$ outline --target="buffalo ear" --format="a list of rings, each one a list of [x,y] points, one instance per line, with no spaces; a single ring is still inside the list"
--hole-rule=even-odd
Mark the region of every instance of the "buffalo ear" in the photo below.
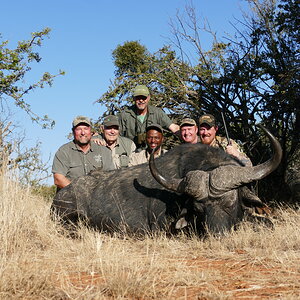
[[[175,229],[182,229],[188,225],[188,223],[185,218],[186,217],[181,217],[176,223],[175,225]]]

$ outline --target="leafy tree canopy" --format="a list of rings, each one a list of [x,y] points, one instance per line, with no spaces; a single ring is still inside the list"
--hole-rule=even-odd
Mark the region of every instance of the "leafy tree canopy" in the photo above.
[[[31,71],[33,63],[37,63],[41,61],[41,57],[35,49],[41,46],[44,39],[49,36],[50,28],[45,28],[44,30],[32,33],[30,40],[20,41],[15,49],[9,49],[9,41],[3,39],[0,34],[0,100],[1,104],[0,119],[0,169],[17,170],[20,176],[20,182],[32,185],[36,185],[44,179],[49,177],[47,163],[42,162],[40,152],[40,144],[38,141],[35,146],[27,149],[23,144],[24,138],[24,133],[19,132],[19,128],[11,121],[10,106],[12,104],[18,107],[26,112],[32,121],[40,125],[44,128],[52,128],[55,122],[46,115],[41,117],[34,112],[26,99],[29,93],[38,88],[42,88],[46,85],[51,86],[55,77],[64,74],[63,70],[54,76],[46,71],[36,83],[26,84],[26,75]]]
[[[115,73],[117,77],[118,76],[124,76],[128,75],[132,73],[137,74],[141,74],[149,71],[149,66],[147,63],[147,58],[148,52],[145,46],[143,46],[137,41],[129,41],[124,43],[124,45],[118,45],[116,49],[112,53],[113,60],[115,65],[117,69]]]
[[[32,69],[31,65],[35,62],[40,62],[41,58],[39,54],[35,49],[41,46],[44,39],[49,36],[50,30],[48,27],[43,30],[38,32],[33,32],[30,40],[20,41],[15,49],[8,48],[8,41],[2,39],[0,34],[0,101],[7,100],[13,100],[14,104],[26,112],[33,121],[41,125],[45,128],[54,126],[54,121],[49,119],[48,115],[42,116],[36,115],[32,110],[30,105],[25,99],[29,92],[30,92],[37,88],[42,88],[46,85],[51,86],[55,77],[59,75],[63,75],[64,71],[59,71],[59,74],[53,75],[47,72],[44,73],[39,81],[25,86],[23,82],[25,75]]]

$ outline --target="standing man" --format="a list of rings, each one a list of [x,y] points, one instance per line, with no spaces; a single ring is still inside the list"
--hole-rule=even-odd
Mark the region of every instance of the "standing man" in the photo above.
[[[156,158],[166,153],[167,151],[162,149],[162,144],[164,139],[163,136],[163,130],[161,126],[157,124],[151,124],[153,125],[149,125],[146,129],[146,138],[147,148],[137,153],[133,153],[131,157],[129,162],[129,166],[140,165],[138,164],[146,163],[149,161],[152,150],[158,147],[159,147],[154,154],[155,159]]]
[[[90,119],[84,116],[78,116],[73,120],[72,129],[74,140],[65,144],[59,148],[55,155],[52,168],[52,172],[54,177],[54,184],[60,189],[70,184],[73,179],[87,174],[91,171],[99,167],[105,170],[112,170],[114,168],[110,152],[106,147],[91,143],[91,139],[92,135],[91,130],[92,125]]]
[[[216,134],[218,130],[218,126],[216,125],[216,121],[214,116],[210,114],[204,114],[199,119],[199,128],[200,142],[216,148],[222,148],[226,152],[236,157],[246,166],[252,166],[252,163],[249,157],[243,152],[241,148],[234,140],[230,139],[230,143],[228,143],[227,138],[218,136]]]
[[[198,135],[197,136],[198,131],[198,127],[195,121],[196,120],[194,120],[190,118],[185,118],[181,121],[180,126],[180,136],[183,142],[186,143],[196,144],[196,143],[200,142],[200,139]]]
[[[179,133],[179,126],[173,123],[169,117],[164,113],[162,109],[149,105],[150,97],[150,93],[148,88],[144,85],[137,85],[133,91],[133,97],[135,104],[127,109],[126,109],[119,114],[120,128],[120,134],[134,141],[138,149],[146,149],[146,128],[151,124],[155,123],[161,126],[162,128],[171,130],[174,133]]]
[[[109,150],[111,154],[114,166],[116,169],[120,169],[122,167],[128,167],[129,159],[133,152],[135,151],[136,147],[133,141],[125,137],[119,135],[119,121],[117,116],[113,115],[109,115],[104,118],[104,120],[102,128],[104,141],[105,139],[106,146]]]

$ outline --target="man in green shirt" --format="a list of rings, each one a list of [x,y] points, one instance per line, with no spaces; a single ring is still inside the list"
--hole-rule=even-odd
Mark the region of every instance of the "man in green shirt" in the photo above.
[[[167,129],[177,134],[179,133],[179,126],[173,123],[169,117],[164,113],[162,109],[151,105],[149,105],[150,97],[150,93],[148,88],[144,85],[139,85],[135,87],[133,93],[133,97],[135,104],[121,112],[118,117],[120,122],[120,135],[127,137],[135,142],[138,149],[146,149],[146,128],[150,125],[154,123],[160,125],[163,129]]]
[[[110,170],[114,169],[110,151],[106,147],[97,145],[96,143],[91,143],[91,139],[92,135],[91,130],[92,125],[89,118],[82,116],[78,116],[73,121],[72,126],[72,130],[74,138],[71,142],[65,144],[59,148],[55,155],[53,162],[52,171],[54,178],[54,184],[60,189],[70,184],[73,179],[87,174],[91,171],[99,167],[105,170]]]

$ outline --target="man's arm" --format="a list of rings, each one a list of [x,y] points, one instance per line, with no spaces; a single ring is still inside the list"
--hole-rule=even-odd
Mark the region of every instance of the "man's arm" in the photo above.
[[[133,152],[134,154],[136,150],[136,146],[134,142],[131,143],[130,156]]]
[[[58,173],[54,173],[53,175],[54,177],[54,183],[58,188],[62,188],[70,184],[72,182],[63,175]]]
[[[124,125],[124,121],[126,114],[125,116],[125,111],[123,111],[117,114],[117,115],[119,122],[119,132],[120,136],[125,136],[125,133],[126,129]]]
[[[66,147],[67,149],[67,144],[59,148],[54,157],[53,162],[52,168],[52,172],[54,179],[54,183],[57,187],[58,188],[62,188],[70,184],[70,180],[66,178],[66,174],[68,173],[70,163],[69,162],[69,156],[68,158]]]
[[[154,112],[157,119],[152,121],[157,123],[163,127],[164,129],[168,129],[173,133],[179,137],[180,137],[180,127],[172,121],[168,115],[160,108],[149,106],[150,109],[153,110],[153,114]]]
[[[180,129],[179,125],[178,125],[174,123],[173,123],[169,126],[169,130],[173,132],[173,133],[179,137],[180,137]]]

